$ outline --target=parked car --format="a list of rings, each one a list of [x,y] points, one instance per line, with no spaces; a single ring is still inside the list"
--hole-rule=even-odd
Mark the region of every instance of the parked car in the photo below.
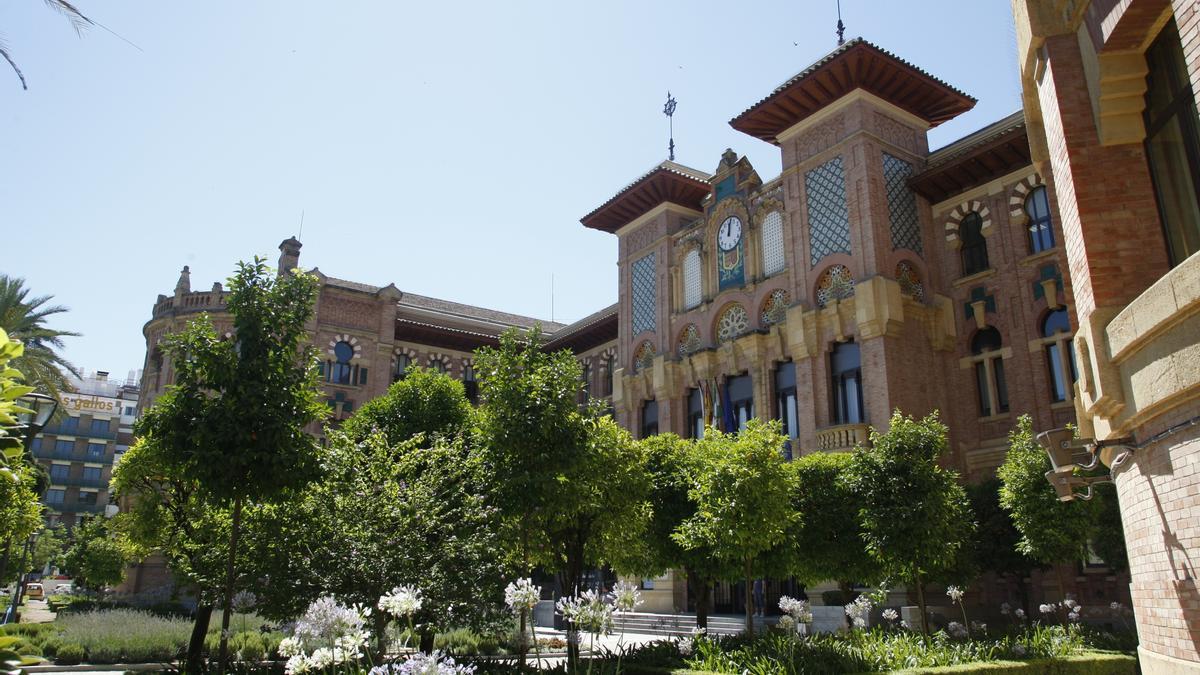
[[[43,586],[41,583],[27,583],[25,591],[25,597],[29,599],[35,599],[42,600],[45,596]]]

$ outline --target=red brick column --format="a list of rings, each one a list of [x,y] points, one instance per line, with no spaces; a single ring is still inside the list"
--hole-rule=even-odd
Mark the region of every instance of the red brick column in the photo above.
[[[1047,38],[1042,52],[1049,56],[1038,90],[1076,305],[1081,324],[1096,308],[1124,306],[1170,269],[1147,164],[1141,143],[1100,146],[1076,35],[1070,34]]]

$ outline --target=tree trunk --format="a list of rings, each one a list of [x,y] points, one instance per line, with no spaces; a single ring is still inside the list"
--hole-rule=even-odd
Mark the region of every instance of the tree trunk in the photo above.
[[[569,591],[577,596],[580,592],[582,586],[584,546],[580,536],[576,534],[572,542],[568,545],[566,567],[564,595]],[[580,655],[579,632],[576,626],[572,624],[567,627],[568,663],[578,663]]]
[[[695,604],[696,618],[696,627],[707,630],[708,613],[711,597],[711,584],[708,579],[699,577],[696,573],[685,568],[689,591],[693,596]]]
[[[919,569],[915,565],[913,568],[914,582],[916,589],[922,629],[924,635],[928,638],[929,634],[928,619],[924,594],[923,584]]]
[[[747,558],[744,569],[746,585],[745,590],[746,594],[745,601],[745,626],[746,634],[752,637],[754,632],[753,601],[753,581],[751,577],[751,561]]]
[[[435,633],[431,630],[427,628],[423,628],[420,633],[419,650],[426,654],[430,654],[433,652],[435,643]]]
[[[190,639],[186,659],[186,673],[201,673],[203,668],[203,651],[213,609],[213,604],[202,604],[197,606],[194,625]]]
[[[220,673],[225,673],[229,664],[228,643],[229,636],[228,632],[232,611],[232,601],[234,593],[236,553],[239,539],[242,507],[242,497],[238,496],[234,503],[227,568],[225,593],[222,619],[219,654]]]

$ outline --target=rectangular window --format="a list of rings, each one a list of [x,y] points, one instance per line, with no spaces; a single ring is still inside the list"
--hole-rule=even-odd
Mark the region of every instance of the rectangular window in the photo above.
[[[975,363],[980,416],[985,417],[989,417],[993,415],[993,410],[991,402],[990,388],[987,375],[987,366],[985,361],[980,361]]]
[[[1064,380],[1064,372],[1060,349],[1058,343],[1052,343],[1045,346],[1050,378],[1052,399],[1055,402],[1067,401],[1067,386]]]
[[[726,382],[727,392],[730,408],[729,415],[734,423],[733,428],[739,431],[743,430],[750,419],[754,418],[752,379],[748,374],[734,377],[729,377]]]
[[[659,427],[658,408],[658,403],[654,400],[649,400],[644,403],[642,409],[641,438],[646,438],[658,434]]]
[[[1200,137],[1195,100],[1177,27],[1173,19],[1162,31],[1145,53],[1148,71],[1145,99],[1146,154],[1171,263],[1176,266],[1200,248]]]
[[[85,505],[95,505],[97,502],[97,492],[81,491],[78,496],[77,503]]]
[[[123,415],[128,416],[133,416],[135,412],[135,406],[125,406]]]
[[[656,330],[656,312],[657,290],[656,253],[651,253],[635,261],[631,266],[632,334],[636,336],[643,332]]]
[[[368,374],[368,369],[365,367],[359,367],[358,372],[358,384],[361,386],[367,384]]]
[[[69,477],[70,471],[70,465],[64,464],[52,464],[51,466],[50,475],[51,479],[57,481],[62,481]]]
[[[56,453],[69,454],[73,452],[74,448],[74,440],[57,439],[55,445],[55,449]]]
[[[63,503],[65,495],[65,490],[60,488],[52,488],[46,491],[46,500],[47,504],[56,505],[60,505]]]
[[[704,416],[703,396],[702,391],[698,388],[690,388],[688,395],[688,429],[689,437],[695,439],[703,438],[705,425]]]
[[[35,437],[32,441],[31,446],[31,450],[35,452],[41,450],[42,444],[42,439],[39,437]]]
[[[87,455],[89,459],[102,458],[105,454],[106,444],[100,443],[88,443],[87,450]]]
[[[865,411],[863,401],[860,347],[852,341],[835,345],[831,355],[832,393],[832,401],[833,425],[865,423]]]
[[[93,433],[105,434],[110,431],[110,420],[106,419],[91,419],[90,431]]]
[[[82,476],[84,480],[93,481],[99,481],[101,478],[102,469],[99,467],[95,467],[85,466],[83,470]]]
[[[79,423],[79,417],[68,417],[61,422],[60,429],[64,434],[73,434],[77,432]]]
[[[775,385],[776,419],[781,421],[783,433],[788,439],[784,451],[785,456],[790,460],[798,435],[797,403],[796,390],[795,363],[791,362],[780,363],[775,373]]]

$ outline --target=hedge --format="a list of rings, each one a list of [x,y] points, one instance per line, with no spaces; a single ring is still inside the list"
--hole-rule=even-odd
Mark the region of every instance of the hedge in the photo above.
[[[909,669],[895,672],[901,675],[924,675],[962,673],[985,673],[995,675],[1044,673],[1052,675],[1133,675],[1137,668],[1137,658],[1131,655],[1111,652],[1098,652],[1092,651],[1075,656],[1058,659],[1041,659],[1025,661],[993,661],[941,667]]]

